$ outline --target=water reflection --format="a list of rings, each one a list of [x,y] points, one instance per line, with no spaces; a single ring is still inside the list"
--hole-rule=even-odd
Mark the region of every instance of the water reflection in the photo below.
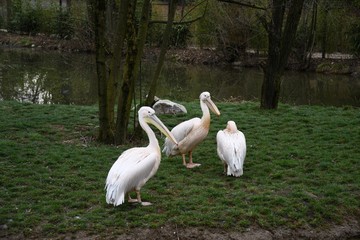
[[[33,75],[29,74],[30,73],[25,73],[24,78],[24,82],[22,86],[16,86],[14,90],[15,90],[16,94],[13,99],[15,99],[22,102],[28,102],[44,104],[51,103],[52,99],[52,97],[51,93],[47,91],[44,87],[44,83],[46,78],[46,74],[41,74],[41,73]]]
[[[228,67],[219,68],[206,66],[190,66],[179,64],[169,64],[164,67],[160,81],[159,87],[157,93],[163,98],[177,99],[183,101],[198,99],[200,93],[206,90],[210,92],[215,99],[220,100],[234,99],[241,100],[251,100],[258,99],[260,94],[259,88],[260,89],[262,81],[262,72],[256,69],[239,69]],[[153,73],[149,73],[150,77]]]
[[[94,56],[82,54],[66,54],[58,52],[45,52],[38,50],[16,50],[2,49],[0,53],[0,99],[7,100],[11,99],[24,102],[69,104],[90,105],[97,103],[97,88]],[[203,91],[210,91],[215,101],[226,100],[259,100],[263,74],[260,69],[252,69],[206,66],[201,65],[193,66],[176,63],[167,63],[163,69],[158,83],[157,97],[166,98],[178,101],[188,101],[198,99],[199,94]],[[345,105],[360,106],[360,79],[355,77],[340,75],[329,75],[310,73],[287,72],[284,77],[280,101],[296,105],[303,104],[340,106]],[[141,63],[141,74],[136,87],[137,96],[145,96],[147,87],[155,69],[154,63]]]
[[[200,92],[206,90],[210,91],[213,97],[218,100],[256,100],[260,98],[262,79],[263,81],[263,73],[260,69],[238,68],[217,68],[206,66],[186,66],[179,64],[172,64],[164,67],[160,81],[160,85],[157,94],[163,98],[175,99],[184,101],[197,99]],[[360,78],[346,75],[330,75],[313,73],[295,72],[286,72],[284,77],[280,99],[281,102],[298,105],[308,104],[309,105],[320,105],[343,106],[343,105],[360,106]],[[151,71],[145,73],[151,75]]]
[[[360,107],[360,78],[347,75],[333,75],[310,73],[301,73],[301,77],[299,77],[299,73],[295,72],[287,72],[284,79],[281,101],[298,105],[302,104],[317,105],[342,106],[347,105]]]
[[[29,102],[45,104],[47,103],[68,104],[81,104],[88,105],[96,103],[97,99],[97,91],[96,78],[93,64],[94,64],[92,55],[68,54],[64,54],[57,52],[47,52],[29,49],[6,50],[0,50],[0,57],[1,61],[0,70],[0,99],[7,100],[15,100],[23,102]]]

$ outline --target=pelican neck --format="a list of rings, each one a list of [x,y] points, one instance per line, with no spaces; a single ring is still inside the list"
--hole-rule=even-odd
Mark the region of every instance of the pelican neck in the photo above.
[[[158,141],[155,134],[149,125],[141,118],[140,117],[139,122],[142,128],[146,133],[149,141],[149,146],[159,147],[158,146]]]
[[[202,120],[204,121],[205,119],[210,117],[210,114],[208,106],[201,100],[200,99],[200,103],[201,109],[203,113]]]

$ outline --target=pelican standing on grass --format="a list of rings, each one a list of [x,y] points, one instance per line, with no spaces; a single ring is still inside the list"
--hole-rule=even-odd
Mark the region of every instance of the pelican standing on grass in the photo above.
[[[148,136],[149,144],[147,147],[137,147],[129,149],[123,152],[111,168],[106,179],[106,202],[115,206],[122,204],[125,200],[125,195],[128,195],[128,202],[137,202],[145,206],[152,204],[148,202],[142,202],[140,192],[141,187],[157,172],[161,159],[161,153],[157,138],[148,123],[152,124],[162,132],[172,141],[177,144],[175,139],[167,128],[157,117],[154,110],[149,107],[141,107],[138,114],[139,123]],[[130,192],[136,191],[137,198],[133,200],[130,196]]]
[[[191,168],[196,167],[201,165],[193,162],[192,157],[192,153],[196,146],[204,140],[208,134],[210,126],[210,114],[209,109],[219,117],[220,113],[217,107],[212,100],[209,92],[204,92],[200,94],[200,104],[203,114],[202,118],[193,118],[179,124],[173,128],[171,132],[179,144],[177,145],[171,142],[169,138],[165,138],[165,145],[163,151],[168,156],[182,155],[183,163],[187,168]],[[185,155],[189,152],[189,163],[186,163]]]
[[[217,153],[224,165],[224,173],[230,176],[232,175],[236,177],[240,177],[243,173],[243,164],[245,159],[246,153],[246,142],[244,134],[238,130],[236,125],[234,121],[228,121],[226,129],[218,131],[216,138],[217,144]]]

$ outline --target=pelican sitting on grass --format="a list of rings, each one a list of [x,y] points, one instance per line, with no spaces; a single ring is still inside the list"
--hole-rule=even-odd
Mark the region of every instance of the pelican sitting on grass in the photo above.
[[[216,138],[217,144],[217,153],[224,165],[224,173],[230,176],[232,175],[236,177],[240,177],[243,173],[243,164],[245,159],[246,153],[246,142],[244,134],[238,130],[236,125],[234,121],[228,121],[226,129],[218,131]]]
[[[122,204],[125,200],[125,195],[128,195],[128,202],[138,202],[145,206],[152,204],[148,202],[142,202],[140,192],[141,187],[156,173],[159,167],[161,159],[161,153],[157,138],[148,123],[152,124],[162,132],[172,141],[177,144],[176,140],[167,128],[157,117],[154,110],[149,107],[141,107],[138,114],[139,123],[148,136],[149,144],[147,147],[137,147],[129,149],[123,152],[111,168],[106,179],[106,202],[115,206]],[[131,199],[130,194],[131,191],[135,191],[137,196],[136,199]]]
[[[168,138],[165,139],[165,145],[162,151],[168,156],[182,155],[183,163],[187,168],[191,168],[196,167],[201,165],[193,162],[192,157],[192,153],[196,146],[204,140],[207,136],[209,131],[210,125],[210,114],[209,109],[219,117],[220,113],[217,107],[212,100],[209,92],[204,92],[200,94],[200,104],[203,114],[202,118],[193,118],[179,124],[173,128],[171,132],[175,138],[178,142],[178,145],[176,145]],[[185,155],[189,152],[189,163],[186,163]]]

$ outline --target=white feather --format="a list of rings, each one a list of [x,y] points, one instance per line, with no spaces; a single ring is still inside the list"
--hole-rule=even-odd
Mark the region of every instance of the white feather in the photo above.
[[[108,174],[106,181],[106,192],[107,190],[106,199],[107,203],[112,204],[115,206],[122,204],[125,200],[125,194],[131,191],[138,190],[154,175],[159,166],[156,162],[161,162],[158,156],[150,151],[146,148],[133,148],[124,152],[117,160],[113,165]],[[148,176],[145,179],[144,176]]]
[[[218,131],[216,138],[217,144],[217,151],[218,155],[222,162],[227,165],[227,175],[232,175],[238,177],[243,175],[243,166],[246,155],[246,140],[244,134],[240,131],[236,130],[235,132],[231,132],[226,129]]]

